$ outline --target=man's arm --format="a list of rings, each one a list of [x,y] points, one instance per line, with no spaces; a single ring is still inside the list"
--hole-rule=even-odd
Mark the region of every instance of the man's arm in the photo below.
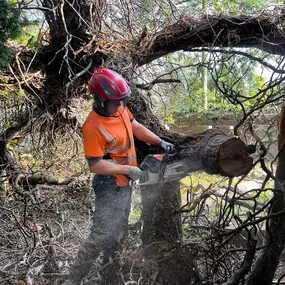
[[[173,144],[168,142],[161,139],[151,131],[138,122],[134,119],[133,118],[132,124],[132,128],[134,136],[140,140],[147,143],[154,145],[160,145],[163,149],[169,153],[173,153],[174,151],[174,146]]]
[[[138,122],[134,119],[132,122],[132,128],[134,136],[140,140],[147,143],[154,145],[159,145],[161,141],[161,139],[151,131]]]
[[[142,170],[137,167],[128,165],[121,165],[110,162],[107,161],[102,159],[102,157],[95,159],[88,159],[89,169],[90,167],[91,172],[102,175],[110,176],[122,174],[127,175],[133,180],[135,181],[135,180],[139,179],[143,172]]]
[[[98,159],[100,160],[88,160],[89,167],[91,172],[102,175],[108,175],[106,176],[113,175],[117,175],[121,174],[128,175],[129,173],[129,165],[124,165],[116,164],[112,162],[107,161],[103,159]]]

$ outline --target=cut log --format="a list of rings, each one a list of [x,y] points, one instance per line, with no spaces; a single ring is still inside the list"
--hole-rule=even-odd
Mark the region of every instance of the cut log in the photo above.
[[[252,168],[253,164],[253,160],[248,154],[247,147],[243,141],[238,138],[230,138],[217,129],[212,129],[190,137],[188,136],[177,142],[180,149],[178,159],[182,160],[186,166],[188,173],[196,171],[204,171],[210,174],[218,174],[229,177],[233,177],[247,174]]]

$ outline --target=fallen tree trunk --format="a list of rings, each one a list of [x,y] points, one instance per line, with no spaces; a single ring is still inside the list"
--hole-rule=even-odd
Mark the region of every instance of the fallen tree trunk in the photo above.
[[[257,48],[272,54],[284,55],[284,50],[283,19],[285,10],[283,5],[275,6],[274,10],[265,10],[254,15],[246,15],[232,16],[220,14],[221,15],[207,15],[203,17],[196,17],[191,15],[183,14],[175,24],[166,27],[149,38],[145,36],[141,38],[133,56],[134,60],[139,66],[147,64],[160,57],[179,50],[189,51],[198,50],[194,48],[209,48],[209,52],[215,47]]]
[[[212,174],[218,174],[229,177],[241,176],[247,174],[251,169],[253,164],[253,160],[249,155],[247,148],[243,141],[238,138],[230,138],[228,137],[218,129],[211,129],[199,134],[178,139],[178,154],[171,159],[169,163],[176,161],[183,161],[187,169],[186,172],[189,173],[196,171],[203,171]]]
[[[164,183],[141,187],[143,229],[141,238],[143,243],[143,254],[149,270],[154,281],[160,284],[167,285],[200,284],[199,275],[195,272],[192,254],[182,245],[182,234],[181,217],[178,210],[181,208],[180,197],[180,185],[178,180],[172,182]],[[176,140],[176,145],[178,149],[178,154],[169,158],[169,164],[179,160],[184,162],[188,173],[195,171],[204,171],[211,174],[218,174],[230,177],[243,175],[248,173],[251,169],[253,164],[253,159],[248,154],[246,145],[239,138],[230,138],[217,129],[212,129],[197,135],[184,137]]]

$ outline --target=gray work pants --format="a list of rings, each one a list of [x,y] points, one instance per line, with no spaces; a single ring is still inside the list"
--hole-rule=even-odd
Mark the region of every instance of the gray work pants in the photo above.
[[[115,177],[109,176],[95,175],[92,183],[95,193],[95,211],[93,219],[93,224],[91,228],[91,232],[88,238],[83,244],[80,249],[73,265],[70,269],[70,275],[69,279],[75,284],[80,284],[82,278],[86,276],[91,269],[92,265],[99,255],[102,250],[103,252],[103,268],[101,276],[103,280],[101,284],[108,285],[113,285],[122,284],[122,278],[120,275],[120,254],[123,242],[127,233],[128,227],[128,220],[131,203],[131,186],[120,187],[116,185]]]

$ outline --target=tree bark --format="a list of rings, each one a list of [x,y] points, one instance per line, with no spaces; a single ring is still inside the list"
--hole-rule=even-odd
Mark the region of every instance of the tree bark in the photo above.
[[[198,18],[183,14],[176,23],[163,29],[154,35],[147,41],[141,40],[140,45],[136,50],[136,54],[133,55],[134,61],[140,66],[148,63],[162,56],[179,50],[190,51],[194,48],[208,47],[211,49],[214,47],[254,47],[265,51],[269,53],[283,55],[285,52],[285,44],[284,40],[283,27],[280,23],[285,15],[285,9],[282,5],[271,11],[264,11],[258,14],[245,16],[245,15],[234,16],[224,15],[209,15]]]
[[[182,231],[181,218],[179,214],[172,214],[180,208],[180,185],[178,181],[174,182],[164,183],[153,186],[147,186],[141,187],[142,205],[142,211],[143,229],[141,237],[143,244],[144,267],[143,276],[146,280],[151,280],[159,284],[167,285],[200,284],[198,276],[193,269],[194,268],[192,256],[182,246]]]
[[[183,161],[186,166],[187,172],[188,173],[195,171],[204,171],[210,174],[218,174],[229,177],[233,177],[247,174],[252,168],[253,159],[248,155],[246,144],[238,138],[230,138],[228,137],[218,129],[212,129],[193,136],[187,136],[183,138],[177,138],[178,156],[174,156],[174,161],[178,160]]]
[[[285,214],[276,218],[270,219],[267,224],[267,233],[264,242],[266,246],[259,256],[249,277],[247,285],[271,285],[282,253],[284,248],[285,240]],[[278,162],[276,172],[276,180],[274,188],[274,201],[270,213],[272,214],[284,211],[285,203],[285,192],[284,188],[285,176],[285,107],[283,107],[280,115],[278,131],[278,145],[279,151]]]

